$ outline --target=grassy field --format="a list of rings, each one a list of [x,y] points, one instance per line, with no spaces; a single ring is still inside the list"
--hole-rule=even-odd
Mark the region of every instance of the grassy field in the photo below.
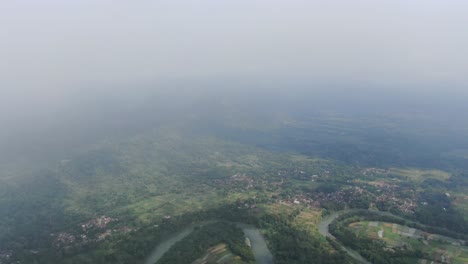
[[[448,173],[444,171],[438,170],[428,170],[412,168],[391,168],[389,171],[390,174],[393,174],[405,177],[415,182],[420,183],[425,180],[428,179],[437,179],[443,181],[447,180],[452,176]]]
[[[365,236],[370,238],[384,240],[388,248],[405,247],[416,250],[421,250],[425,255],[426,260],[420,260],[420,264],[427,260],[440,262],[444,259],[450,263],[459,264],[468,263],[468,247],[462,246],[460,241],[447,237],[426,233],[419,230],[395,224],[382,222],[363,221],[350,224],[351,229],[355,231],[360,236]]]

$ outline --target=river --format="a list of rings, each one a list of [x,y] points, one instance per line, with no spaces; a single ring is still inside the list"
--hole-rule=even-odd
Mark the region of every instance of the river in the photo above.
[[[325,216],[320,222],[318,226],[319,231],[322,235],[326,237],[330,237],[339,243],[343,250],[350,256],[354,259],[361,263],[370,264],[370,263],[357,252],[345,246],[331,234],[329,232],[329,226],[335,219],[344,214],[352,211],[354,210],[344,210],[340,211],[334,212],[329,215]]]
[[[206,224],[207,223],[201,223],[197,224],[193,224],[179,232],[176,233],[172,235],[157,245],[157,246],[154,251],[153,251],[145,262],[145,264],[155,264],[173,245],[187,236],[191,233],[192,233],[196,226],[202,226]]]
[[[257,228],[251,225],[246,224],[242,223],[235,223],[238,227],[242,229],[246,237],[250,239],[252,250],[257,264],[273,264],[273,257],[270,251],[267,246],[266,242],[263,236]],[[193,232],[196,226],[202,226],[210,223],[214,223],[216,221],[209,221],[190,225],[181,231],[174,234],[158,244],[154,251],[151,254],[145,262],[145,264],[154,264],[176,243],[186,237]]]
[[[348,210],[336,211],[322,218],[318,226],[318,230],[323,236],[332,238],[339,243],[343,250],[347,252],[349,256],[353,257],[356,260],[362,263],[370,263],[365,259],[357,252],[345,246],[329,232],[329,226],[335,219],[344,214],[351,212],[356,212],[363,211],[363,209],[350,209]],[[466,243],[462,240],[456,239],[445,236],[435,234],[431,234],[431,236],[440,240],[446,241],[448,243]],[[371,211],[380,215],[390,216],[396,218],[409,222],[415,222],[400,217],[392,214],[388,212],[376,211]]]
[[[270,251],[267,246],[266,242],[263,236],[257,228],[251,225],[240,223],[236,223],[238,227],[242,229],[246,237],[250,239],[252,249],[255,259],[258,264],[273,264],[273,257]]]

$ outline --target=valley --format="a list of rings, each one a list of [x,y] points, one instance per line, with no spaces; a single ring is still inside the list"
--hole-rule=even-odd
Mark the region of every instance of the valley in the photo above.
[[[0,207],[10,213],[4,215],[0,227],[2,260],[5,264],[13,261],[47,263],[53,262],[78,263],[112,262],[181,263],[225,258],[228,262],[248,262],[254,259],[259,263],[302,263],[310,258],[320,259],[327,263],[368,263],[369,259],[346,245],[346,241],[330,239],[327,226],[344,213],[362,210],[387,212],[400,219],[435,227],[445,235],[466,234],[466,212],[462,209],[467,203],[463,196],[467,189],[466,180],[462,170],[452,170],[441,167],[432,169],[410,166],[363,166],[285,149],[275,150],[208,135],[189,136],[179,129],[168,127],[137,135],[127,139],[104,142],[81,154],[71,157],[42,172],[43,178],[36,177],[34,186],[27,176],[10,181],[4,180]],[[243,245],[246,236],[261,237],[264,245],[260,251],[251,238],[253,252],[246,255],[235,252],[225,237],[208,243],[190,259],[163,261],[165,253],[171,255],[178,245],[188,247],[188,238],[198,223],[211,223],[213,220],[244,223],[256,228],[239,234],[239,245]],[[219,257],[211,251],[219,245],[227,245]],[[272,252],[263,261],[260,252]],[[30,202],[21,207],[24,195]],[[53,197],[46,191],[51,188],[55,190]],[[41,232],[29,232],[31,228],[36,230],[39,225]]]

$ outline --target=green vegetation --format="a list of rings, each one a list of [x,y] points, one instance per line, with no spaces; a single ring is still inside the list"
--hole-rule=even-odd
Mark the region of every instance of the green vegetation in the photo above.
[[[0,178],[0,254],[11,255],[6,263],[19,261],[23,263],[142,263],[160,242],[194,223],[212,220],[222,220],[252,224],[259,228],[267,241],[276,263],[305,263],[312,258],[318,263],[354,263],[337,241],[320,235],[317,226],[322,217],[333,211],[352,208],[362,209],[362,215],[354,215],[353,221],[384,221],[419,229],[424,232],[464,239],[468,234],[466,193],[468,193],[467,169],[456,160],[435,161],[433,151],[415,160],[416,151],[401,154],[398,138],[386,138],[374,130],[368,132],[370,141],[363,143],[362,127],[344,127],[348,121],[333,119],[326,123],[314,124],[305,122],[293,128],[283,129],[276,127],[270,129],[240,132],[233,128],[227,132],[222,125],[212,128],[215,136],[205,134],[202,129],[196,134],[187,135],[183,130],[163,128],[124,139],[103,142],[32,175]],[[232,263],[252,263],[251,252],[245,248],[243,235],[233,226],[222,222],[201,228],[172,248],[160,263],[188,263],[201,259],[219,259],[227,255]],[[381,241],[349,228],[350,222],[342,221],[332,227],[339,241],[361,253],[366,259],[380,263],[409,263],[428,254],[424,248],[395,246],[396,237],[384,230],[388,241]],[[336,144],[322,145],[336,137],[337,130],[346,134]],[[394,216],[374,214],[367,209],[391,212]],[[221,254],[214,253],[213,248],[221,244],[226,245]],[[466,253],[460,252],[456,258],[463,259]],[[389,246],[395,247],[394,251],[385,250]],[[372,124],[363,124],[366,129]]]
[[[431,179],[442,181],[448,180],[450,178],[450,174],[444,171],[438,170],[427,170],[412,168],[392,168],[389,170],[390,174],[394,174],[400,176],[406,177],[410,180],[419,183]]]
[[[430,259],[436,261],[442,261],[442,259],[452,259],[456,261],[462,260],[465,253],[468,249],[465,245],[467,236],[452,232],[442,228],[424,225],[414,222],[386,213],[361,210],[347,213],[340,216],[330,225],[330,232],[341,242],[347,246],[357,251],[364,257],[372,262],[379,263],[414,263],[416,259]],[[441,253],[438,256],[435,252]]]
[[[189,263],[203,256],[203,255],[209,248],[221,243],[226,243],[233,254],[240,256],[245,263],[251,263],[255,260],[251,250],[245,243],[244,235],[241,229],[232,224],[220,222],[218,223],[210,224],[202,227],[196,230],[190,235],[174,245],[157,263],[160,264],[179,264]]]
[[[415,210],[415,218],[422,223],[429,225],[442,227],[464,234],[468,233],[468,222],[463,218],[462,214],[453,207],[451,199],[445,194],[436,192],[431,192],[427,191],[421,193],[419,200],[422,205]]]
[[[229,249],[227,245],[223,243],[213,246],[207,250],[207,254],[201,258],[194,261],[192,264],[212,263],[233,264],[246,264],[246,262],[242,260],[242,258],[233,254]]]
[[[344,252],[338,251],[331,245],[326,242],[325,238],[321,237],[315,227],[311,228],[312,223],[303,220],[308,217],[312,221],[310,212],[305,212],[297,209],[285,208],[280,213],[275,209],[271,211],[271,207],[262,217],[259,224],[265,231],[265,235],[271,245],[271,248],[275,257],[275,263],[279,264],[284,263],[306,263],[312,259],[318,263],[354,263]]]
[[[83,155],[62,163],[54,170],[48,172],[47,181],[39,180],[32,192],[20,188],[33,188],[25,182],[8,189],[9,200],[3,200],[3,208],[17,208],[20,215],[11,219],[16,221],[4,236],[4,247],[14,249],[16,253],[14,258],[21,261],[80,263],[104,262],[125,263],[144,259],[162,238],[190,223],[207,219],[224,219],[232,221],[252,222],[269,221],[262,213],[261,204],[275,203],[277,198],[271,197],[294,195],[306,181],[296,167],[300,167],[308,173],[318,173],[326,169],[344,175],[345,166],[335,167],[331,162],[268,152],[242,145],[209,138],[187,139],[174,135],[168,137],[157,134],[143,136],[115,145],[105,144]],[[331,249],[321,238],[303,235],[295,244],[304,242],[301,251],[294,253],[303,258],[319,250],[323,250],[324,258],[328,258],[326,252]],[[104,227],[83,231],[80,225],[104,214],[115,220]],[[300,230],[289,231],[285,228],[268,226],[268,231],[277,233],[273,244],[280,246],[283,239]],[[24,199],[44,204],[51,207],[41,207],[34,203],[28,211],[21,211],[19,205]],[[64,192],[51,194],[40,187],[53,187]],[[18,239],[26,239],[28,243],[22,243],[22,248],[13,248]],[[44,212],[43,217],[33,209],[39,206]],[[283,186],[277,185],[284,177],[288,177]],[[101,241],[99,237],[105,235],[108,230],[112,233]],[[63,217],[54,216],[59,212]],[[12,216],[11,212],[2,216]],[[279,176],[278,170],[285,175]],[[135,230],[129,232],[119,230]],[[281,252],[273,254],[281,256]],[[62,199],[57,199],[61,193]]]
[[[386,250],[386,245],[384,241],[370,238],[366,236],[360,236],[351,230],[350,230],[348,226],[353,220],[346,220],[333,223],[330,227],[330,231],[340,242],[358,252],[359,254],[372,263],[384,263],[382,264],[391,263],[414,263],[414,259],[422,258],[422,252],[406,247],[395,247],[392,251]]]
[[[405,248],[417,251],[422,253],[422,259],[425,259],[438,262],[443,262],[442,259],[446,260],[450,259],[451,263],[466,263],[466,257],[468,254],[468,247],[465,246],[458,240],[447,237],[432,234],[397,224],[381,222],[356,222],[349,225],[354,232],[355,232],[358,237],[365,237],[385,242],[385,247],[393,249],[398,248]]]

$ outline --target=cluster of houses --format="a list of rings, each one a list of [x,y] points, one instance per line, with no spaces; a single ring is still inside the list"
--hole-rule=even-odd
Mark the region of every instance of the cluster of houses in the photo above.
[[[62,248],[67,246],[76,245],[82,245],[94,241],[98,242],[105,239],[110,236],[114,233],[122,234],[129,233],[135,230],[127,226],[123,226],[112,228],[108,228],[108,225],[112,222],[114,222],[118,220],[104,215],[81,224],[80,225],[81,229],[83,233],[76,235],[65,232],[63,232],[56,234],[51,234],[51,236],[55,237],[54,244],[55,248]],[[104,230],[101,232],[94,232]]]
[[[361,171],[362,173],[362,175],[367,176],[384,175],[388,175],[389,171],[386,169],[379,168],[375,168],[371,167],[372,168],[366,168]]]
[[[292,206],[297,205],[304,205],[309,208],[320,208],[324,204],[330,203],[330,202],[339,204],[343,204],[352,199],[352,193],[361,193],[364,191],[359,187],[352,191],[354,192],[349,192],[349,190],[343,190],[337,191],[330,193],[325,193],[321,192],[310,194],[304,195],[306,194],[298,194],[294,196],[285,199],[281,199],[277,201],[278,203]]]
[[[118,220],[107,216],[103,215],[97,218],[81,224],[81,226],[82,230],[86,232],[87,231],[93,229],[99,229],[106,228],[108,224],[112,222]]]
[[[331,203],[342,204],[346,203],[349,198],[346,193],[345,191],[341,190],[330,193],[328,193],[320,192],[313,195],[314,199],[318,201],[319,205]]]
[[[245,174],[238,173],[226,179],[218,179],[214,180],[215,184],[223,186],[232,188],[235,187],[240,187],[248,189],[250,189],[254,187],[254,180],[250,177]]]
[[[134,231],[134,229],[130,228],[127,226],[123,226],[112,229],[108,229],[98,235],[96,241],[100,241],[110,236],[114,233],[125,234]]]
[[[380,201],[393,202],[395,206],[405,213],[413,213],[417,205],[415,198],[399,198],[397,194],[394,190],[383,188],[377,195],[373,195],[366,190],[358,186],[354,186],[349,188],[329,193],[320,192],[308,194],[299,194],[283,199],[278,199],[277,202],[281,204],[292,206],[298,205],[302,205],[312,209],[313,208],[319,208],[323,205],[332,203],[341,204],[347,203],[360,196],[365,195],[373,196],[376,201]]]
[[[319,208],[326,204],[334,203],[339,204],[344,204],[364,196],[371,198],[375,202],[389,202],[403,212],[412,214],[417,206],[416,197],[416,192],[410,189],[404,190],[405,196],[403,197],[400,195],[402,191],[399,186],[395,184],[394,180],[390,182],[383,180],[371,182],[353,181],[352,180],[347,182],[361,183],[361,186],[354,186],[328,193],[321,192],[306,194],[300,194],[283,199],[280,199],[275,202],[291,206],[298,205],[304,205],[310,208]],[[278,170],[277,175],[282,177],[286,176],[291,177],[291,175],[313,181],[317,181],[330,176],[330,171],[323,171],[321,176],[315,174],[311,176],[299,169],[293,169],[289,170]],[[374,168],[366,168],[361,170],[362,175],[366,176],[385,175],[389,174],[388,169]],[[371,191],[367,190],[368,185],[375,187],[377,191]],[[284,181],[283,177],[280,183],[275,183],[276,186],[281,186]]]
[[[384,181],[380,181],[371,185],[378,187],[375,197],[376,202],[382,202],[391,203],[401,211],[405,213],[412,214],[417,206],[416,197],[416,193],[413,189],[408,189],[404,190],[406,198],[402,198],[400,194],[403,190],[398,190],[398,185],[392,184]]]
[[[105,239],[107,237],[112,235],[112,231],[111,229],[107,229],[106,231],[105,229],[105,232],[99,234],[96,240],[96,241],[100,241]]]
[[[303,205],[309,208],[318,208],[320,207],[320,203],[318,200],[314,200],[311,198],[304,195],[299,194],[292,197],[289,197],[285,199],[279,199],[277,202],[281,204],[292,206],[297,205]]]
[[[51,234],[51,236],[56,236],[55,240],[54,245],[56,248],[59,248],[73,244],[76,240],[76,237],[72,234],[65,232],[61,232],[58,234]]]

